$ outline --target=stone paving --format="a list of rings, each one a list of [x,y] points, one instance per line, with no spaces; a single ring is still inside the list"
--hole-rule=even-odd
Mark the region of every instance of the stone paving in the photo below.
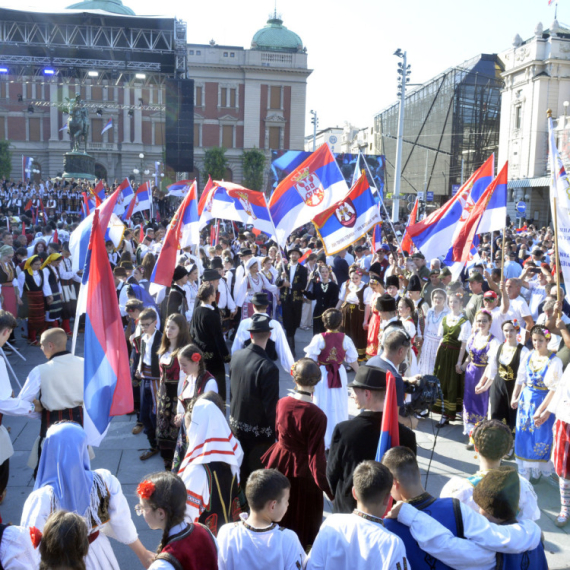
[[[100,447],[95,449],[95,457],[92,462],[92,468],[106,468],[119,478],[131,509],[133,518],[143,544],[151,550],[155,549],[160,539],[160,533],[149,529],[141,516],[137,517],[134,511],[136,486],[147,474],[164,468],[160,456],[156,456],[144,462],[139,459],[140,451],[147,448],[145,434],[131,435],[135,420],[133,415],[113,419],[107,436]],[[10,426],[15,452],[10,461],[10,476],[7,496],[0,509],[4,522],[19,523],[23,505],[34,484],[31,469],[27,467],[28,456],[39,431],[39,421],[8,416],[4,416],[4,425]],[[436,496],[451,476],[458,474],[471,474],[477,470],[477,457],[475,452],[466,450],[462,426],[457,424],[442,428],[437,438],[426,489]],[[551,570],[570,569],[570,542],[567,537],[570,527],[561,530],[555,526],[554,521],[559,510],[559,494],[557,483],[543,480],[535,486],[542,515],[539,523],[544,533],[548,560]],[[23,341],[18,341],[15,345],[28,360],[24,362],[15,355],[9,356],[9,361],[14,368],[21,384],[25,381],[28,372],[36,365],[46,361],[39,347],[30,347]],[[418,458],[424,481],[433,446],[435,421],[423,419],[416,430],[418,442]],[[130,569],[140,567],[138,560],[132,551],[125,545],[112,541],[121,568]],[[293,386],[290,376],[281,369],[280,378],[280,396],[284,397]],[[305,346],[310,340],[311,332],[299,330],[297,334],[297,347]],[[325,517],[331,512],[331,504],[325,499]],[[82,337],[78,343],[78,354],[82,355]],[[15,393],[20,389],[11,377]],[[357,412],[351,407],[351,415]]]

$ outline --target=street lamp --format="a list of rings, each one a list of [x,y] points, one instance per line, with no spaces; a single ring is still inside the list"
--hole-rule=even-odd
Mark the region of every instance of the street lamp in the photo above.
[[[140,169],[137,169],[137,170],[136,174],[140,173],[141,175],[141,185],[143,182],[143,171],[145,175],[147,175],[149,171],[144,169],[144,160],[145,156],[143,152],[139,153],[140,165]]]
[[[318,119],[317,112],[313,110],[310,110],[310,114],[312,115],[311,122],[313,125],[313,153],[316,149],[316,135],[318,123]]]
[[[398,96],[400,100],[399,117],[396,154],[393,197],[392,218],[393,222],[399,222],[399,202],[400,192],[401,170],[402,156],[403,134],[404,118],[405,96],[405,91],[408,78],[411,72],[410,67],[407,63],[407,53],[398,48],[393,54],[404,61],[398,63],[398,72],[399,76],[398,83]]]

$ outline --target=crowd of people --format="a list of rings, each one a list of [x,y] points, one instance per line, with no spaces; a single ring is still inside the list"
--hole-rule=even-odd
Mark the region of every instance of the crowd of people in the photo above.
[[[136,421],[131,433],[148,441],[140,461],[159,455],[165,470],[148,475],[138,486],[136,513],[163,535],[155,554],[141,544],[119,481],[108,469],[91,470],[92,453],[83,426],[83,359],[68,352],[82,271],[74,272],[68,243],[77,221],[55,223],[48,215],[40,226],[24,215],[0,234],[0,345],[9,356],[19,318],[27,323],[26,341],[42,350],[47,360],[32,370],[18,396],[13,395],[4,360],[0,359],[0,413],[40,419],[39,435],[28,464],[35,476],[35,488],[25,502],[20,526],[0,526],[0,562],[3,568],[119,568],[109,537],[128,545],[147,569],[450,568],[548,568],[537,520],[540,516],[534,486],[540,478],[557,476],[562,503],[556,524],[564,527],[570,516],[570,410],[570,306],[558,290],[552,230],[531,227],[522,235],[510,230],[483,235],[475,262],[455,275],[442,259],[426,259],[420,251],[403,251],[398,243],[405,226],[383,224],[384,243],[373,249],[370,235],[329,257],[311,225],[298,229],[283,248],[247,228],[219,233],[217,244],[208,244],[209,231],[203,232],[200,244],[180,250],[171,285],[163,295],[151,295],[150,280],[166,231],[165,220],[127,229],[119,248],[107,241],[116,294],[128,346]],[[467,449],[477,449],[481,469],[449,480],[438,499],[422,488],[415,432],[418,422],[436,422],[437,429],[461,421]],[[375,462],[389,381],[395,382],[399,411],[399,444]],[[440,380],[440,399],[432,406],[411,412],[408,403],[429,375]],[[6,495],[12,446],[6,428],[0,428],[0,499]],[[279,367],[292,377],[290,394],[280,399]],[[298,329],[312,330],[312,340],[303,348],[295,341]],[[334,513],[323,522],[324,496],[332,502]],[[349,398],[353,398],[359,415],[349,420]]]

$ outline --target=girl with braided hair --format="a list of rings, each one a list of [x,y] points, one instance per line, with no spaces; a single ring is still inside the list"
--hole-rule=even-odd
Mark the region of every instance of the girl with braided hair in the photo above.
[[[170,570],[181,568],[188,570],[218,570],[216,542],[208,528],[199,523],[185,522],[186,498],[187,494],[185,486],[181,479],[172,472],[163,471],[149,475],[138,486],[136,492],[140,501],[135,507],[136,514],[143,515],[151,530],[163,530],[161,542],[158,547],[155,561],[150,565],[149,570]]]
[[[534,349],[523,361],[518,371],[516,384],[511,403],[513,409],[518,408],[516,424],[515,445],[515,455],[520,474],[534,482],[538,481],[542,475],[550,475],[554,466],[550,459],[552,450],[554,418],[547,409],[553,397],[562,376],[563,366],[562,361],[547,349],[551,334],[547,329],[540,325],[536,325],[530,330]]]
[[[451,478],[442,489],[440,497],[451,497],[457,499],[479,513],[479,507],[473,498],[473,491],[480,481],[489,471],[499,469],[501,465],[501,461],[511,448],[513,444],[513,437],[509,426],[503,422],[495,419],[483,421],[476,425],[472,435],[475,449],[479,455],[480,468],[473,476],[466,478],[456,476]],[[535,521],[540,518],[540,511],[537,504],[537,497],[530,482],[520,475],[520,492],[518,520],[528,519]]]

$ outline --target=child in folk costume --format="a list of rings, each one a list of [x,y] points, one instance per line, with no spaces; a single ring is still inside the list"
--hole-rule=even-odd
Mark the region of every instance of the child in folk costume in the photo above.
[[[16,269],[12,260],[14,254],[14,250],[11,246],[5,245],[0,248],[0,297],[2,304],[2,309],[7,310],[15,316],[18,316],[18,306],[22,304],[19,291],[18,282],[16,275]]]
[[[137,532],[131,517],[130,510],[118,479],[105,469],[91,470],[87,444],[87,437],[82,427],[72,422],[65,422],[50,427],[43,445],[34,489],[24,503],[21,525],[28,527],[36,527],[39,531],[43,531],[49,516],[56,511],[62,509],[77,513],[83,517],[87,525],[89,536],[89,549],[86,559],[86,568],[91,569],[120,569],[107,534],[129,546],[135,553],[143,565],[147,566],[152,559],[152,554],[146,550],[138,538]]]
[[[45,299],[43,291],[44,279],[44,274],[41,270],[42,261],[37,255],[33,255],[26,260],[23,270],[18,279],[20,289],[23,293],[22,298],[23,304],[19,312],[19,316],[28,320],[28,342],[33,345],[38,345],[37,335],[42,333],[46,326],[45,317]]]
[[[548,350],[548,342],[551,336],[549,331],[540,325],[535,325],[531,330],[531,336],[534,349],[523,361],[518,371],[516,385],[512,398],[512,408],[518,408],[516,425],[515,446],[515,456],[520,474],[534,482],[544,474],[549,475],[553,468],[551,458],[554,418],[548,410],[562,375],[563,364],[559,358]]]
[[[222,526],[218,535],[219,555],[219,570],[284,570],[304,568],[306,556],[297,536],[292,530],[282,527],[278,524],[287,512],[290,489],[290,483],[286,476],[274,469],[261,469],[252,472],[247,481],[245,492],[250,509],[250,514],[241,513],[239,523]]]
[[[570,516],[570,402],[570,368],[567,367],[558,386],[555,394],[547,408],[547,413],[555,415],[553,460],[556,473],[559,478],[559,482],[561,501],[561,510],[555,522],[556,526],[563,527],[568,523]],[[556,325],[559,331],[564,324],[562,319],[558,319]],[[537,421],[543,421],[542,417]],[[547,414],[543,414],[545,419]]]
[[[464,389],[462,366],[466,349],[466,345],[471,333],[471,324],[463,313],[462,303],[459,297],[453,295],[448,298],[448,305],[451,312],[443,317],[439,326],[438,335],[441,339],[437,352],[433,374],[440,380],[444,401],[444,411],[438,426],[443,426],[455,420],[456,411],[461,408]],[[433,408],[438,411],[441,409],[439,400]]]
[[[370,287],[362,282],[362,275],[360,269],[356,266],[351,266],[349,272],[350,280],[342,284],[339,296],[339,300],[336,308],[341,310],[342,314],[342,329],[353,341],[358,353],[358,361],[366,361],[367,333],[370,309],[370,303],[373,292]]]
[[[191,411],[187,412],[185,418],[188,444],[186,453],[178,473],[185,485],[187,492],[185,521],[190,522],[202,522],[215,536],[223,524],[239,520],[239,515],[245,502],[240,486],[240,467],[243,460],[243,452],[240,444],[234,436],[224,415],[225,404],[217,393],[210,392],[198,397]]]
[[[476,327],[467,344],[468,355],[466,361],[461,365],[465,373],[463,403],[463,413],[464,435],[469,436],[475,425],[487,417],[489,396],[487,391],[482,389],[494,372],[492,363],[495,362],[500,343],[490,332],[492,314],[487,309],[480,309],[475,316],[474,323]],[[466,448],[473,450],[473,446],[469,441]]]
[[[446,305],[447,293],[442,289],[434,289],[431,294],[432,307],[428,311],[426,316],[424,333],[419,362],[420,374],[425,375],[429,375],[434,373],[435,362],[437,353],[441,339],[439,335],[439,329],[442,319],[450,312]]]
[[[369,286],[372,290],[373,294],[370,300],[370,318],[367,325],[367,344],[366,353],[367,357],[372,357],[378,355],[378,344],[380,329],[381,318],[379,312],[376,308],[376,301],[384,292],[384,288],[378,278],[372,275],[369,282]]]
[[[322,381],[315,387],[314,402],[327,416],[327,427],[325,435],[325,450],[330,447],[333,430],[337,423],[348,420],[348,405],[347,374],[342,364],[345,360],[354,371],[358,371],[358,353],[354,344],[349,335],[338,331],[342,322],[342,314],[337,309],[327,309],[323,314],[323,322],[327,332],[314,336],[310,343],[305,349],[306,356],[317,362],[320,366]]]
[[[51,192],[48,199],[47,204],[47,213],[48,217],[54,217],[56,212],[57,204],[54,193],[52,192]]]
[[[149,570],[218,570],[216,542],[209,530],[199,523],[189,523],[185,521],[186,491],[184,484],[178,476],[170,472],[163,471],[151,474],[138,485],[136,492],[140,501],[135,507],[137,514],[142,515],[151,529],[163,531],[162,538]]]
[[[61,253],[52,253],[42,265],[44,276],[44,286],[43,290],[48,308],[46,315],[46,320],[48,326],[59,327],[59,320],[62,321],[61,326],[67,334],[71,334],[69,318],[63,319],[62,290],[59,273],[58,269],[62,259]]]
[[[179,350],[186,346],[190,341],[187,321],[181,314],[171,314],[166,321],[159,351],[160,384],[158,390],[156,420],[157,427],[156,436],[161,455],[165,465],[165,469],[171,470],[179,431],[179,426],[176,422],[179,390],[185,375],[181,372],[179,362],[177,357]]]

